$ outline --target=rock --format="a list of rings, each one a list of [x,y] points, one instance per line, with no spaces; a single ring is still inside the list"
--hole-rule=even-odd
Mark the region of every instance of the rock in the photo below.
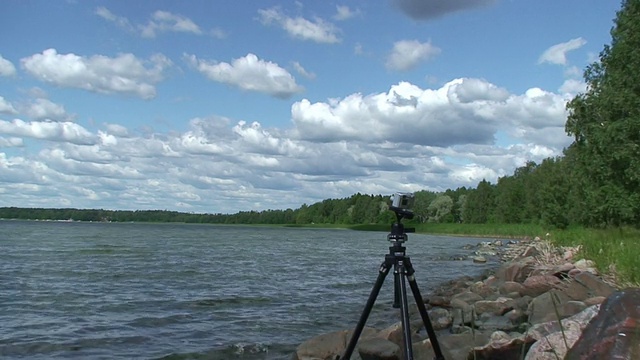
[[[558,287],[562,289],[562,292],[566,294],[570,299],[579,301],[583,301],[592,296],[590,290],[585,286],[579,282],[574,279],[569,280],[564,282]]]
[[[597,296],[585,300],[584,302],[586,306],[590,306],[598,304],[601,304],[606,298],[602,296]]]
[[[445,329],[451,326],[452,322],[452,317],[450,313],[447,309],[441,308],[435,308],[428,312],[434,331]]]
[[[581,336],[567,354],[566,360],[627,359],[635,359],[640,358],[640,289],[634,288],[612,293],[601,305],[598,313],[583,331]]]
[[[599,278],[593,274],[588,272],[582,272],[574,277],[575,281],[579,283],[588,289],[591,296],[602,296],[607,297],[613,293],[615,289],[611,286],[605,283]]]
[[[508,298],[512,303],[509,303],[504,297],[501,301],[495,300],[497,301],[482,300],[474,303],[475,312],[479,315],[481,314],[488,313],[495,315],[500,316],[504,314],[509,310],[513,309],[513,300]]]
[[[577,261],[574,264],[575,268],[582,271],[586,271],[587,270],[595,267],[595,263],[591,260],[582,259]]]
[[[523,290],[523,294],[535,297],[544,293],[552,289],[556,286],[560,284],[561,280],[552,275],[537,275],[528,277],[523,283],[524,288]]]
[[[530,257],[528,258],[522,258],[515,261],[510,262],[500,267],[496,272],[495,276],[501,281],[513,281],[521,283],[527,278],[533,269],[533,265],[534,259]]]
[[[483,300],[483,297],[477,294],[470,291],[466,291],[455,295],[453,296],[452,301],[453,303],[453,300],[461,300],[469,304],[473,303],[480,300]]]
[[[523,285],[517,282],[511,281],[505,281],[499,288],[499,292],[502,294],[509,294],[515,292],[519,294],[523,294],[524,289]]]
[[[301,360],[332,360],[342,355],[352,335],[352,331],[344,330],[319,335],[307,340],[298,346],[292,359]],[[377,334],[377,330],[367,327],[365,327],[360,337],[360,341],[374,336]]]
[[[425,303],[430,305],[434,307],[449,307],[450,305],[450,301],[447,297],[436,295],[432,295],[425,299]]]
[[[564,326],[562,331],[558,331],[544,336],[533,344],[527,353],[525,360],[552,360],[563,359],[568,350],[567,346],[570,348],[578,339],[582,331],[580,327],[577,323],[571,322]]]
[[[486,263],[487,261],[487,259],[483,256],[476,256],[472,258],[474,264],[475,263]]]
[[[396,360],[400,359],[402,353],[398,345],[388,340],[376,338],[371,338],[360,341],[358,351],[362,360]]]
[[[496,339],[499,341],[490,342],[483,346],[474,348],[473,353],[469,355],[468,359],[522,359],[524,355],[529,351],[531,346],[537,341],[560,331],[561,323],[564,328],[573,328],[584,329],[590,320],[598,311],[598,306],[594,306],[586,309],[582,312],[559,322],[553,321],[534,325],[524,333],[506,342],[504,338]]]
[[[560,320],[556,314],[556,308],[560,313],[561,304],[565,303],[569,298],[563,293],[556,290],[552,290],[534,298],[529,305],[528,311],[529,315],[529,323],[533,324],[542,323],[555,320]]]
[[[498,316],[486,313],[479,316],[475,321],[475,325],[479,330],[496,331],[500,330],[503,331],[512,331],[517,330],[518,326],[510,321],[509,318],[502,316]]]
[[[475,283],[470,287],[470,291],[478,295],[482,298],[486,298],[496,293],[496,289],[485,283],[485,282],[480,281]]]

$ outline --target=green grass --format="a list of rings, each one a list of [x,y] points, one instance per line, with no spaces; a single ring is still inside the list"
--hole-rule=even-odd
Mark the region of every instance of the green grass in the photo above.
[[[519,238],[541,236],[547,232],[541,226],[532,224],[465,224],[443,223],[429,223],[425,224],[417,224],[416,231],[420,233],[441,234],[465,236],[482,237],[513,238]]]
[[[556,244],[562,246],[570,246],[583,245],[579,256],[595,261],[598,270],[604,273],[610,273],[610,268],[614,267],[617,281],[623,286],[638,286],[640,282],[640,229],[630,228],[599,229],[591,229],[577,228],[551,232],[551,240]]]

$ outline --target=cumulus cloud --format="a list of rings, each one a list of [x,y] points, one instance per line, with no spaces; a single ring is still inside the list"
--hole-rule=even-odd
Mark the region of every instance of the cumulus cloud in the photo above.
[[[39,54],[35,54],[29,57],[21,59],[21,65],[29,74],[41,81],[57,86],[83,89],[88,91],[106,94],[115,94],[132,95],[147,99],[156,97],[155,85],[163,79],[163,73],[166,68],[172,65],[171,61],[163,55],[158,54],[153,56],[147,61],[141,60],[129,53],[119,55],[113,58],[100,55],[96,55],[89,57],[80,56],[72,53],[59,55],[55,49],[48,49]]]
[[[8,60],[7,60],[0,55],[0,76],[14,76],[16,73],[16,69],[14,65]]]
[[[54,198],[63,206],[88,208],[145,209],[184,209],[207,213],[215,203],[214,211],[229,212],[249,210],[294,208],[329,198],[341,198],[357,193],[385,194],[397,191],[444,190],[461,186],[476,186],[482,178],[493,181],[529,160],[537,161],[560,153],[567,138],[563,129],[565,96],[534,88],[516,95],[483,79],[462,78],[453,80],[437,88],[427,89],[405,82],[390,87],[385,93],[352,94],[342,98],[312,103],[308,100],[297,101],[291,108],[292,128],[268,128],[256,121],[235,120],[215,115],[190,119],[181,131],[138,133],[121,124],[104,123],[93,132],[76,123],[45,121],[0,121],[0,147],[24,147],[23,138],[36,143],[41,150],[21,156],[0,152],[1,206],[20,204],[47,206],[41,199]],[[509,145],[496,141],[498,137],[510,137]]]
[[[269,9],[262,9],[258,10],[259,16],[262,23],[266,25],[276,24],[288,33],[292,37],[303,40],[308,40],[320,43],[337,43],[341,41],[338,36],[339,30],[332,24],[320,18],[316,18],[312,21],[301,17],[289,17],[277,8],[271,8]]]
[[[400,40],[402,41],[395,42],[392,50],[386,61],[386,67],[389,69],[403,71],[414,69],[416,67],[421,63],[434,57],[440,54],[441,49],[433,45],[429,42],[425,43],[421,43],[416,40]]]
[[[436,1],[412,0],[391,0],[393,4],[399,8],[405,15],[417,20],[424,20],[436,18],[451,13],[494,4],[498,0],[458,0]]]
[[[567,60],[566,56],[568,52],[575,50],[580,48],[586,44],[586,40],[580,37],[578,38],[572,39],[566,42],[557,44],[552,46],[544,51],[540,57],[538,61],[539,64],[544,63],[563,65],[567,65]]]
[[[260,59],[255,55],[250,53],[243,57],[235,59],[230,63],[209,61],[199,59],[194,55],[185,55],[186,61],[211,80],[237,87],[244,90],[264,93],[277,98],[285,99],[304,90],[297,84],[294,77],[287,71],[275,63]]]
[[[33,120],[41,120],[66,121],[72,120],[73,116],[67,113],[63,105],[57,104],[45,98],[38,98],[26,105],[23,112]]]
[[[3,98],[5,97],[0,96],[0,113],[5,114],[11,114],[9,115],[17,114],[17,111],[10,102],[5,99]]]
[[[70,122],[60,122],[38,121],[26,122],[19,119],[9,121],[0,120],[0,134],[12,135],[59,142],[68,142],[80,145],[90,145],[95,143],[95,138],[88,130],[77,124]]]

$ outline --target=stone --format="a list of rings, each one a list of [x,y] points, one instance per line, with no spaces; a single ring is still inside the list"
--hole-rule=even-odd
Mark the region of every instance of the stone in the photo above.
[[[585,286],[581,283],[575,280],[575,278],[569,280],[562,283],[560,287],[565,294],[572,300],[582,301],[592,296],[590,290]]]
[[[502,294],[509,294],[515,292],[516,292],[521,295],[521,293],[522,295],[524,290],[524,286],[520,283],[512,281],[505,281],[499,288],[499,292]]]
[[[515,331],[519,326],[513,323],[506,317],[502,316],[497,316],[486,313],[483,314],[475,320],[475,325],[478,329],[482,330],[491,331],[499,331],[497,330],[506,331]]]
[[[523,290],[523,294],[535,297],[544,293],[552,289],[556,286],[560,284],[561,280],[552,275],[547,274],[545,275],[536,275],[528,277],[523,283],[524,288]]]
[[[484,256],[480,255],[478,256],[474,256],[472,259],[473,263],[486,263],[487,261],[487,260]]]
[[[432,295],[425,299],[425,303],[430,305],[434,307],[449,307],[450,305],[450,301],[447,297],[436,295]]]
[[[473,303],[480,300],[483,300],[483,297],[477,294],[470,291],[466,291],[455,295],[453,296],[452,301],[455,300],[461,300],[469,304]]]
[[[581,259],[574,263],[575,268],[581,270],[581,271],[585,271],[591,268],[593,268],[595,267],[595,263],[591,260]]]
[[[590,306],[598,304],[601,304],[606,298],[602,296],[597,296],[595,297],[589,298],[584,301],[585,305]]]
[[[569,298],[563,293],[556,290],[552,290],[542,294],[534,298],[529,305],[528,311],[529,315],[529,323],[533,324],[542,323],[555,320],[560,320],[556,314],[556,308],[559,312],[561,307]]]
[[[517,260],[512,261],[500,267],[496,272],[495,276],[501,281],[513,281],[521,283],[527,278],[533,269],[534,258],[529,257],[521,258]]]
[[[496,289],[489,285],[481,281],[475,283],[470,287],[470,291],[481,296],[482,298],[486,298],[496,293]]]
[[[320,359],[324,360],[335,359],[343,353],[352,335],[352,331],[344,330],[323,334],[317,336],[307,340],[298,346],[292,359],[301,360],[316,360]],[[379,332],[373,328],[365,327],[360,337],[359,342],[365,339],[370,338],[376,335]]]
[[[640,359],[640,288],[633,288],[616,292],[609,296],[600,306],[600,310],[583,331],[580,337],[566,355],[567,360],[625,359]]]
[[[595,275],[591,273],[587,272],[582,272],[574,277],[575,281],[586,287],[591,295],[592,296],[602,296],[607,297],[612,294],[615,290],[613,287],[607,284]]]
[[[359,342],[358,352],[362,360],[399,360],[402,353],[398,345],[388,340],[376,338],[369,338],[371,339],[366,339]]]
[[[579,325],[575,323],[568,323],[562,330],[546,335],[534,343],[526,354],[525,360],[551,360],[564,359],[565,356],[568,350],[567,346],[570,348],[578,339],[582,331]]]
[[[441,308],[435,308],[428,312],[434,331],[445,329],[451,326],[452,322],[452,317],[450,313],[447,309]]]
[[[509,304],[508,301],[494,301],[482,300],[474,303],[475,312],[480,315],[481,314],[488,313],[500,316],[504,314],[509,310],[513,309],[513,304]]]

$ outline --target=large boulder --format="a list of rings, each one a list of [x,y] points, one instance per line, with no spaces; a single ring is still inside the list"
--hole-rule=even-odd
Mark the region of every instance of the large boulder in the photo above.
[[[353,332],[345,330],[333,332],[319,335],[307,340],[298,346],[293,356],[293,360],[334,360],[341,356],[345,349],[350,339]],[[365,327],[359,339],[359,343],[376,335],[379,332],[373,328]],[[356,359],[357,348],[351,358]]]
[[[581,336],[567,354],[566,359],[571,360],[622,359],[640,359],[640,289],[634,288],[613,293],[600,305],[600,310],[584,330]]]

